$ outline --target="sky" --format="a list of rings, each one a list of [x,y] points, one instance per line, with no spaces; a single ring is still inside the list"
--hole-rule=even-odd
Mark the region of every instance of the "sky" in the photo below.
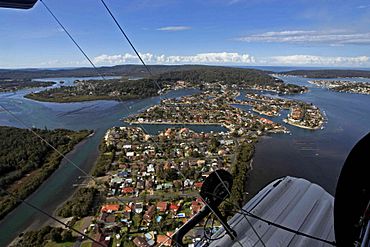
[[[310,66],[370,68],[370,1],[364,0],[206,0],[105,0],[146,63],[151,64],[202,64],[244,66]],[[0,68],[13,68],[76,67],[89,66],[88,62],[39,1],[31,10],[0,9]],[[121,64],[135,64],[139,61],[99,0],[44,0],[86,53],[97,66],[111,66]]]

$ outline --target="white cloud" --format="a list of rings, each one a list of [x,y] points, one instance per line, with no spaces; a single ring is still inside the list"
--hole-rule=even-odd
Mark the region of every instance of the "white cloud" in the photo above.
[[[170,32],[181,31],[193,29],[189,26],[168,26],[164,27],[161,27],[156,30],[161,31],[168,31]]]
[[[259,42],[282,43],[292,43],[309,44],[313,43],[336,44],[349,44],[366,45],[370,44],[370,32],[357,33],[353,32],[349,32],[342,30],[321,31],[313,30],[286,30],[288,31],[268,32],[257,34],[249,35],[237,38],[236,40],[248,42]]]
[[[146,63],[153,64],[203,64],[248,64],[256,62],[254,58],[248,54],[233,53],[225,52],[221,52],[219,53],[201,53],[193,55],[182,56],[176,55],[171,56],[163,55],[156,55],[149,53],[140,54],[143,59]],[[124,54],[114,55],[108,55],[104,54],[96,57],[93,60],[95,64],[102,65],[113,65],[127,63],[138,63],[139,61],[136,55],[128,53]]]
[[[353,67],[360,66],[369,65],[370,59],[368,56],[343,57],[338,56],[336,57],[321,56],[309,55],[289,55],[287,56],[274,56],[266,58],[263,62],[270,64],[279,65],[305,65],[328,66],[355,66]]]

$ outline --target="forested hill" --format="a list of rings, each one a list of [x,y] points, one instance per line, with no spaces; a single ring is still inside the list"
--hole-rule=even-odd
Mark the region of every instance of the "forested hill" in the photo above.
[[[265,71],[253,69],[247,69],[227,67],[210,67],[204,67],[194,68],[190,70],[178,70],[166,72],[159,75],[158,78],[159,81],[170,81],[174,82],[180,80],[197,83],[206,82],[212,83],[213,82],[222,82],[236,84],[271,84],[277,81],[272,77]]]
[[[92,68],[77,68],[73,69],[26,69],[8,70],[0,69],[0,80],[13,79],[27,79],[61,77],[85,77],[98,76],[98,73]],[[227,67],[216,66],[194,65],[148,65],[150,71],[155,75],[171,72],[188,71],[194,71],[206,73],[221,71],[233,71],[237,72],[244,71],[249,71],[252,75],[256,73],[267,75],[264,71],[252,69],[246,69]],[[100,67],[97,69],[100,74],[106,76],[122,76],[148,77],[149,75],[148,71],[141,65],[116,65],[118,66],[106,67]],[[218,75],[222,75],[219,72]]]
[[[311,78],[330,78],[351,77],[359,77],[370,78],[370,70],[292,70],[294,71],[289,71],[280,73],[280,74],[291,75],[299,76],[303,76]]]
[[[10,127],[6,127],[0,126],[0,187],[9,191],[22,198],[26,198],[31,193],[60,165],[61,157],[52,148],[42,141],[29,130]],[[35,131],[62,153],[66,153],[72,150],[74,146],[88,135],[91,131],[74,131],[62,129],[50,130],[43,130],[35,129]],[[15,200],[0,191],[0,219],[18,203]]]

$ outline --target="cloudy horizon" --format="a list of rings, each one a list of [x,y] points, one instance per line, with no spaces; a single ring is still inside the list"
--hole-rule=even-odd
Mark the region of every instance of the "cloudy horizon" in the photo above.
[[[111,1],[107,2],[147,64],[195,64],[253,66],[308,66],[370,68],[370,9],[367,1],[355,0],[350,2],[342,1],[292,1],[283,8],[281,4],[274,0],[259,1],[255,0],[208,0],[204,1],[192,0],[186,2],[165,0],[160,0],[150,4],[145,0],[123,3]],[[28,11],[0,10],[1,31],[3,36],[0,42],[0,68],[28,68],[85,67],[90,63],[83,57],[63,31],[48,14],[40,3]],[[48,4],[85,52],[97,66],[106,66],[131,63],[139,64],[139,60],[101,7],[99,3],[85,0],[76,3],[71,0],[62,1],[48,0]],[[331,11],[334,6],[337,11]]]

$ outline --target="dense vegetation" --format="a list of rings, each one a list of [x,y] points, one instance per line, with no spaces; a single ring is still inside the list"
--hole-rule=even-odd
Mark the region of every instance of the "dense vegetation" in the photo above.
[[[146,77],[149,75],[146,69],[141,65],[116,65],[118,66],[106,67],[100,67],[96,70],[92,68],[61,69],[57,70],[53,69],[0,69],[0,79],[22,79],[26,78],[30,79],[35,78],[48,78],[71,77],[85,77],[98,76],[98,73],[104,76],[127,76]],[[208,66],[190,65],[176,65],[172,66],[162,65],[149,65],[148,67],[153,74],[157,74],[164,73],[169,71],[178,70],[188,70],[201,67],[206,67]]]
[[[98,191],[94,188],[80,188],[73,196],[70,200],[65,203],[58,211],[58,215],[65,218],[74,216],[77,217],[84,217],[89,215],[94,214],[94,201],[97,195],[98,195]]]
[[[98,80],[78,81],[75,86],[63,86],[59,88],[48,89],[37,93],[32,93],[25,96],[28,98],[41,101],[56,102],[74,102],[78,101],[101,100],[107,99],[120,100],[126,100],[131,99],[144,98],[156,95],[159,90],[154,82],[150,79],[129,80],[125,79],[111,79],[109,80]]]
[[[115,155],[115,151],[112,147],[108,147],[106,146],[104,141],[100,144],[99,148],[99,152],[100,154],[95,165],[93,172],[93,176],[102,176],[106,175],[106,172],[110,170],[111,163],[113,162]]]
[[[0,127],[0,187],[7,190],[24,199],[31,193],[58,167],[62,157],[49,146],[28,130],[9,127]],[[55,147],[62,153],[66,153],[72,150],[74,146],[89,134],[89,131],[80,131],[76,132],[69,130],[60,129],[52,130],[46,130],[34,129],[34,131]],[[3,193],[0,196],[0,218],[4,217],[6,213],[10,211],[17,203],[15,199]]]
[[[58,243],[62,243],[74,241],[76,239],[72,236],[72,232],[69,230],[65,229],[46,226],[39,230],[35,231],[30,231],[25,233],[15,246],[16,247],[41,247],[45,246],[48,242],[52,241]]]
[[[294,71],[283,72],[282,74],[290,75],[303,76],[311,78],[330,78],[351,77],[361,77],[370,78],[370,71],[364,70],[292,70]]]
[[[276,82],[274,78],[270,76],[264,71],[253,69],[247,69],[227,67],[203,67],[199,68],[195,68],[191,70],[173,71],[161,74],[158,76],[158,80],[162,82],[174,82],[180,80],[197,83],[208,82],[208,83],[219,82],[223,82],[227,83],[240,85],[263,84],[270,84]]]
[[[47,87],[52,85],[56,83],[52,82],[48,82],[34,81],[28,79],[22,80],[0,80],[0,92],[11,92],[25,88],[43,87]]]
[[[210,83],[221,82],[240,85],[269,84],[274,84],[278,81],[265,72],[260,70],[225,67],[199,66],[190,66],[180,67],[176,66],[174,67],[166,67],[168,72],[157,74],[150,78],[146,78],[135,80],[122,79],[98,80],[78,81],[75,86],[63,86],[59,88],[55,88],[36,93],[29,94],[25,97],[41,101],[62,102],[69,102],[107,99],[122,100],[142,98],[158,95],[158,88],[157,83],[161,88],[165,85],[171,84],[179,80],[195,83],[194,84],[201,87],[203,83]]]
[[[229,199],[230,202],[236,205],[234,206],[229,203],[225,203],[224,206],[225,211],[233,215],[235,211],[239,211],[239,208],[235,206],[242,207],[244,202],[245,196],[244,198],[245,192],[245,186],[248,174],[251,168],[250,162],[254,154],[254,149],[255,149],[253,144],[246,143],[242,143],[238,148],[236,154],[235,160],[231,168],[231,173],[233,176],[233,185],[231,191],[231,195]]]

